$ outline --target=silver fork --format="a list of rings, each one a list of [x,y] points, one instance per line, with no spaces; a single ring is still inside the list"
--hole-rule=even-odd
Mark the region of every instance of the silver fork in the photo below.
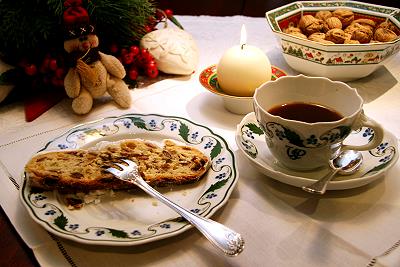
[[[235,256],[242,252],[244,247],[244,241],[240,234],[225,226],[217,222],[200,216],[187,210],[168,199],[150,186],[145,181],[141,176],[138,170],[138,167],[136,163],[130,160],[122,159],[129,166],[117,163],[114,164],[123,170],[119,170],[115,168],[108,168],[107,171],[111,173],[116,177],[124,181],[134,184],[150,195],[161,201],[188,221],[194,226],[216,247],[229,256]]]

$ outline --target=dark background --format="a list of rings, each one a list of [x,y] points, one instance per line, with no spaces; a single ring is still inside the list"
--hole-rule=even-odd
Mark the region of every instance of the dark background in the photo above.
[[[174,14],[181,15],[202,15],[225,16],[242,15],[256,17],[264,17],[266,11],[270,10],[295,1],[281,0],[160,0],[154,2],[157,3],[159,8],[164,9],[168,8],[173,10]],[[359,1],[370,3],[400,8],[400,0],[367,0],[365,1]]]

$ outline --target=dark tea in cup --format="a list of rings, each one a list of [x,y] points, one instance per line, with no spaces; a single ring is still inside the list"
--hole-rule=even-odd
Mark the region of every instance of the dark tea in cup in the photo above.
[[[331,108],[315,103],[293,102],[289,103],[275,106],[267,110],[270,114],[281,117],[285,119],[300,121],[309,123],[322,122],[338,121],[344,117],[340,113],[336,111]]]

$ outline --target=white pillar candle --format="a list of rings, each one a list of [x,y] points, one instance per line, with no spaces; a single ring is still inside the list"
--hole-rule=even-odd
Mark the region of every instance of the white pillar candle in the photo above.
[[[221,58],[217,66],[217,79],[220,87],[226,94],[237,96],[253,96],[254,92],[257,87],[271,79],[271,66],[268,58],[262,50],[254,46],[248,45],[246,43],[246,31],[244,25],[242,27],[240,45],[232,47],[225,52]]]

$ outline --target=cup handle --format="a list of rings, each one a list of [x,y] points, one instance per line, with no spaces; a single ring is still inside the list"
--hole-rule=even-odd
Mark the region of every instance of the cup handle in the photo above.
[[[342,145],[342,149],[345,150],[354,150],[363,151],[373,149],[380,145],[383,139],[384,133],[384,131],[380,124],[369,118],[362,112],[360,115],[360,127],[358,128],[364,127],[368,127],[373,129],[374,133],[373,139],[369,142],[366,144],[357,146],[353,145]]]

